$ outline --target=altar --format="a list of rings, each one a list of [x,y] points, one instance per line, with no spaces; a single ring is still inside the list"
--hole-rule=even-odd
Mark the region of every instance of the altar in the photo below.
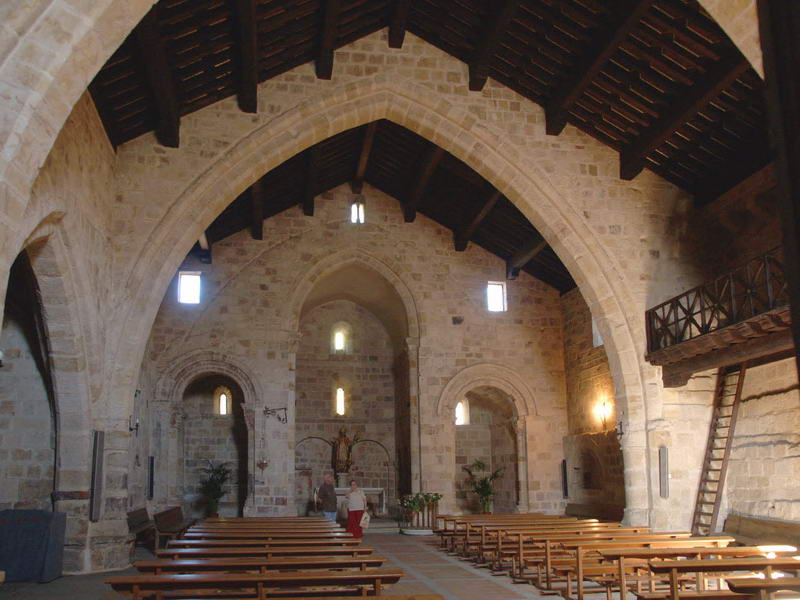
[[[386,493],[384,488],[359,488],[364,492],[369,505],[370,497],[378,496],[378,500],[377,504],[373,503],[376,508],[377,516],[384,516],[387,514]],[[346,494],[350,492],[350,487],[335,487],[337,498],[337,514],[343,517],[347,515]]]

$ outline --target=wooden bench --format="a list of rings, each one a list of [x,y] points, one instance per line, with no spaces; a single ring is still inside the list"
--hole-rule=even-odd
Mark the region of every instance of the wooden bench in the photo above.
[[[178,547],[189,548],[212,547],[259,547],[263,548],[272,547],[278,547],[282,545],[305,546],[325,545],[330,546],[356,546],[361,543],[361,539],[351,537],[345,538],[316,539],[314,538],[265,540],[237,540],[225,539],[205,540],[201,539],[195,540],[189,540],[180,538],[168,541],[168,548],[174,548]]]
[[[624,507],[616,505],[601,503],[596,504],[588,503],[569,503],[565,509],[565,514],[569,516],[573,516],[581,518],[587,518],[591,517],[601,519],[613,521],[621,521],[624,517]]]
[[[800,547],[800,523],[749,516],[731,512],[726,519],[723,532],[736,538],[739,543],[750,545],[777,544],[786,544]]]
[[[237,540],[263,540],[292,539],[340,539],[353,538],[352,533],[348,532],[310,532],[304,531],[300,532],[294,531],[269,530],[259,531],[219,531],[209,532],[192,530],[184,533],[181,539],[190,540],[199,540],[203,539],[208,540],[222,539]]]
[[[396,583],[403,575],[403,571],[395,569],[371,569],[363,571],[306,570],[291,572],[244,573],[215,573],[117,576],[108,578],[106,582],[116,591],[130,596],[135,600],[160,597],[187,598],[201,596],[205,598],[224,598],[234,595],[238,598],[249,598],[262,600],[288,590],[295,594],[312,591],[308,588],[321,586],[343,588],[351,592],[363,592],[365,587],[370,588],[374,595],[381,595],[384,584]]]
[[[157,538],[157,547],[162,547],[162,539],[170,540],[178,537],[183,534],[186,529],[194,523],[194,519],[185,519],[181,507],[173,507],[154,514],[154,519]]]
[[[248,546],[220,547],[170,548],[155,551],[159,558],[185,559],[194,558],[230,557],[261,557],[268,558],[286,556],[360,556],[369,555],[373,552],[372,548],[364,546],[298,546],[275,545],[271,546]]]
[[[256,557],[222,558],[168,559],[160,559],[135,562],[135,566],[140,572],[157,574],[168,573],[207,572],[220,571],[224,572],[245,571],[265,572],[271,570],[332,569],[355,569],[380,568],[386,559],[380,556],[363,555],[361,556],[295,556],[270,558]]]
[[[800,592],[800,578],[796,577],[786,577],[788,578],[770,579],[747,578],[726,580],[731,591],[739,593],[741,595],[748,595],[762,600],[766,600],[771,597],[776,592],[783,591]]]
[[[146,508],[140,508],[127,513],[127,522],[129,531],[134,537],[134,546],[138,545],[140,542],[154,550],[156,541],[154,521],[150,517]]]

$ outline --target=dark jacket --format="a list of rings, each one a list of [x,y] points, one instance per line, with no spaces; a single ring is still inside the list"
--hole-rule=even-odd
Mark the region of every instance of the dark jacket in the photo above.
[[[320,487],[318,493],[318,497],[321,503],[323,513],[324,512],[335,512],[337,509],[337,498],[335,489],[333,484],[323,483]]]

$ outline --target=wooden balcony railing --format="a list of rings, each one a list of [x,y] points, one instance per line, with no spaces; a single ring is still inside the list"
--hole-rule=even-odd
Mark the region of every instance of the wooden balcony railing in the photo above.
[[[646,318],[648,354],[652,353],[747,320],[789,304],[787,285],[784,275],[782,249],[778,247],[718,278],[690,290],[647,311]]]

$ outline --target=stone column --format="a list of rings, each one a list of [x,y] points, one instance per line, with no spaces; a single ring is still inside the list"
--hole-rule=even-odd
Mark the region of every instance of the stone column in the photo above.
[[[422,472],[421,447],[421,410],[419,396],[419,351],[420,345],[419,338],[409,337],[405,339],[409,370],[408,378],[410,423],[410,442],[409,446],[410,452],[411,489],[413,493],[421,491]]]

